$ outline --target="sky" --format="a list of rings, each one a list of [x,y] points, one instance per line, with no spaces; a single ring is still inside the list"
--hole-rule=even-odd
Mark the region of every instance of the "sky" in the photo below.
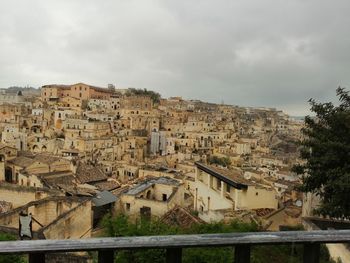
[[[72,84],[80,82],[103,87],[110,83],[120,88],[133,87],[158,91],[163,97],[180,96],[186,99],[199,99],[204,101],[237,105],[275,107],[295,116],[309,114],[308,99],[312,98],[323,102],[335,100],[335,90],[338,86],[349,87],[350,79],[350,36],[349,32],[350,18],[350,1],[346,0],[184,0],[44,0],[0,0],[0,88],[27,85],[37,87],[48,84]]]

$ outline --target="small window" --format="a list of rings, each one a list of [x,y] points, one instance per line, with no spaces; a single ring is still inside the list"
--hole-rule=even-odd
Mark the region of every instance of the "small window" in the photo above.
[[[230,185],[227,184],[226,187],[226,192],[229,193],[230,193]]]
[[[217,189],[220,190],[221,188],[221,181],[217,179]]]
[[[162,197],[163,201],[167,201],[167,194],[162,194]]]
[[[258,196],[258,192],[256,192],[256,196]]]
[[[129,211],[130,211],[130,207],[131,207],[130,203],[126,203],[126,210]]]

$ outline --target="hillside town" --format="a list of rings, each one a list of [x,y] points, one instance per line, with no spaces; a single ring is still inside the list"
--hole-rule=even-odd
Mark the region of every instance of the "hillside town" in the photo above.
[[[11,233],[18,233],[20,215],[28,215],[32,221],[32,239],[72,239],[93,237],[99,228],[101,219],[107,214],[125,214],[134,221],[144,218],[157,218],[180,226],[198,222],[216,222],[237,219],[258,224],[265,230],[279,230],[284,227],[300,225],[302,216],[310,215],[312,202],[304,203],[303,195],[296,190],[301,181],[299,177],[290,170],[293,164],[300,162],[297,145],[303,123],[276,109],[247,107],[208,103],[197,100],[186,100],[180,97],[162,98],[155,92],[133,89],[119,89],[110,84],[106,87],[97,87],[82,83],[71,85],[45,85],[36,90],[1,90],[0,105],[1,142],[0,147],[0,228]]]

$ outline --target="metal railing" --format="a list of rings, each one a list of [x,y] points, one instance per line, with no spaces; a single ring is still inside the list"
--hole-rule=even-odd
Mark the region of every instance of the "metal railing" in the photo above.
[[[320,248],[320,244],[327,243],[345,243],[350,242],[350,230],[325,230],[323,231],[313,231],[261,232],[239,233],[213,234],[183,235],[153,236],[124,237],[112,238],[98,238],[71,240],[72,239],[58,240],[7,241],[0,242],[0,254],[29,254],[29,262],[41,263],[45,262],[45,253],[51,253],[85,251],[98,251],[98,262],[109,263],[114,262],[115,254],[120,250],[149,249],[166,249],[166,262],[177,263],[182,261],[182,248],[215,247],[234,247],[234,263],[246,263],[250,262],[250,250],[251,246],[266,245],[291,244],[304,244],[304,252],[303,259],[305,263],[314,263],[319,262]]]

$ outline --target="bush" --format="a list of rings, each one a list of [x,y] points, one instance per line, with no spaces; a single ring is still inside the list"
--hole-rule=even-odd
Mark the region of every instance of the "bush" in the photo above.
[[[1,255],[0,258],[0,263],[24,263],[25,261],[23,256],[17,255]],[[13,241],[17,239],[13,236],[8,234],[3,233],[0,233],[0,242],[3,241]]]
[[[167,225],[157,220],[150,221],[148,220],[139,220],[132,224],[126,215],[119,215],[115,217],[108,215],[102,220],[102,225],[105,229],[106,236],[118,237],[119,236],[140,236],[165,235],[188,234],[228,233],[237,232],[254,232],[259,231],[258,225],[254,223],[245,223],[235,220],[231,221],[228,225],[221,222],[206,224],[196,224],[186,229]],[[303,251],[302,245],[273,245],[269,246],[257,246],[252,248],[252,263],[269,263],[273,262],[279,263],[286,262],[287,258],[289,262],[301,262]],[[183,249],[183,254],[182,258],[184,263],[196,262],[201,263],[206,262],[210,263],[225,262],[233,262],[233,251],[232,247],[221,247],[219,248],[193,248]],[[166,253],[164,249],[150,249],[148,250],[118,251],[117,256],[117,262],[147,262],[152,263],[165,262]],[[325,263],[330,262],[328,252],[326,248],[322,246],[321,253],[321,262]]]
[[[159,103],[160,101],[161,95],[159,93],[145,89],[141,89],[129,88],[127,92],[126,91],[126,96],[130,96],[134,95],[141,96],[146,96],[151,98],[154,104]]]

